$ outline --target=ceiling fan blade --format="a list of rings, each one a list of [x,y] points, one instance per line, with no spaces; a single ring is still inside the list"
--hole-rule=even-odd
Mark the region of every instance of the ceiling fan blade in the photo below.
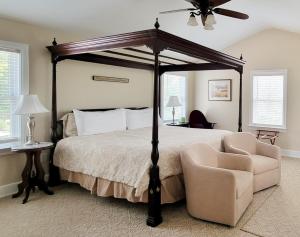
[[[164,14],[175,13],[180,12],[191,11],[198,10],[194,8],[188,8],[186,9],[173,10],[167,11],[159,12],[159,14]]]
[[[186,1],[193,4],[194,3],[198,3],[197,0],[184,0]]]
[[[215,7],[222,5],[232,0],[209,0],[210,4],[210,6]]]
[[[194,7],[199,8],[200,6],[200,1],[204,1],[202,0],[184,0],[187,2],[191,3]],[[207,1],[209,0],[205,0]]]
[[[246,14],[234,11],[221,8],[217,8],[213,9],[213,13],[214,12],[218,14],[226,16],[245,20],[249,18],[250,17]]]

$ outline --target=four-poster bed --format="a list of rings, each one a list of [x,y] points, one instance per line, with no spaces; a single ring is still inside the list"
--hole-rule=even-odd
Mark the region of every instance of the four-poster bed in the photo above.
[[[149,171],[150,176],[148,190],[148,213],[147,224],[154,227],[158,225],[162,222],[161,209],[161,183],[158,163],[159,159],[158,142],[158,119],[160,104],[160,78],[163,73],[175,71],[225,70],[230,69],[237,71],[240,75],[240,89],[239,108],[238,131],[242,131],[242,78],[244,61],[214,50],[205,47],[160,30],[158,22],[156,22],[155,29],[104,37],[71,43],[59,44],[54,40],[53,45],[47,47],[52,56],[53,71],[52,80],[52,141],[56,144],[61,138],[61,127],[58,122],[57,108],[56,81],[56,69],[57,63],[67,59],[72,60],[96,63],[129,68],[154,71],[153,112],[151,166]],[[163,50],[168,50],[185,55],[198,60],[202,60],[207,61],[204,63],[196,63],[189,60],[179,59],[161,54]],[[53,166],[53,160],[54,148],[50,158],[50,178],[49,183],[53,185],[59,182],[58,168]],[[119,58],[98,54],[91,53],[99,51],[113,55],[122,56]],[[152,50],[152,52],[134,48],[144,46]],[[123,49],[129,53],[123,53],[112,51],[116,49]],[[149,54],[155,57],[152,59],[148,58]],[[144,54],[143,58],[135,54]],[[155,63],[150,65],[149,61]]]

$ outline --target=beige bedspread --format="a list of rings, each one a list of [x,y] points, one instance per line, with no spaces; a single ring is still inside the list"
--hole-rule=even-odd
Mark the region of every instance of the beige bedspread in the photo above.
[[[149,176],[148,172],[151,164],[151,142],[152,128],[143,128],[141,129],[123,131],[94,135],[70,137],[61,140],[57,145],[54,155],[54,165],[67,170],[81,173],[117,182],[123,183],[136,188],[136,195],[140,195],[148,188]],[[160,167],[160,176],[161,180],[171,176],[181,174],[182,172],[179,153],[184,145],[195,143],[207,143],[219,150],[221,150],[222,137],[231,132],[223,130],[217,130],[195,129],[179,127],[161,126],[159,129],[159,146],[160,158],[158,163]]]

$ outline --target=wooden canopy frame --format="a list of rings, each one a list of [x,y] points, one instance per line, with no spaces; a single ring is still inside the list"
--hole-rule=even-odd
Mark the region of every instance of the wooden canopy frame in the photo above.
[[[155,29],[97,38],[76,42],[61,44],[57,44],[54,38],[52,45],[47,47],[51,53],[53,66],[52,85],[52,141],[56,144],[59,140],[58,133],[57,120],[56,69],[57,63],[67,59],[72,60],[103,64],[122,67],[154,71],[153,113],[152,142],[152,151],[151,155],[152,165],[150,169],[150,179],[148,189],[148,213],[147,224],[153,227],[158,225],[162,222],[161,207],[161,186],[158,163],[159,158],[158,143],[158,119],[160,100],[160,79],[162,74],[166,72],[179,71],[225,70],[231,69],[237,71],[240,75],[238,131],[242,131],[242,78],[244,61],[242,60],[208,48],[187,40],[160,30],[158,22],[156,20]],[[165,50],[169,50],[198,59],[207,61],[209,63],[193,63],[189,61],[167,56],[160,54]],[[53,150],[50,159],[50,182],[53,186],[59,179],[57,174],[57,170],[53,165]],[[151,59],[130,54],[111,51],[113,49],[119,49],[121,48],[128,51],[148,55],[153,55],[155,59]],[[130,57],[131,60],[112,57],[92,53],[92,52],[101,51],[120,56]],[[134,48],[134,47],[146,46],[152,50],[151,54],[150,52]],[[176,64],[162,61],[166,59],[175,61],[181,64]],[[151,61],[154,63],[148,63],[137,61],[134,59]]]

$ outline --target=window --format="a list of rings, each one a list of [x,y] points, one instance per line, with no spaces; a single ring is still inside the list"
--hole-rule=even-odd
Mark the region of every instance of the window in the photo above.
[[[251,122],[250,126],[259,127],[271,128],[286,129],[286,116],[287,86],[287,70],[278,70],[266,71],[256,71],[252,73],[252,83],[251,118]]]
[[[24,138],[24,133],[21,132],[23,127],[23,122],[19,116],[12,114],[15,108],[19,95],[28,93],[28,46],[22,44],[14,43],[10,42],[0,41],[0,148],[7,147],[10,143],[19,141]]]
[[[165,121],[170,121],[173,119],[172,112],[172,108],[166,106],[168,102],[170,96],[178,96],[181,106],[175,108],[176,112],[175,113],[175,120],[180,120],[180,118],[185,117],[186,117],[186,110],[187,106],[186,101],[186,75],[182,74],[164,74],[162,80],[162,100],[161,104],[163,105],[162,108],[162,119]]]

